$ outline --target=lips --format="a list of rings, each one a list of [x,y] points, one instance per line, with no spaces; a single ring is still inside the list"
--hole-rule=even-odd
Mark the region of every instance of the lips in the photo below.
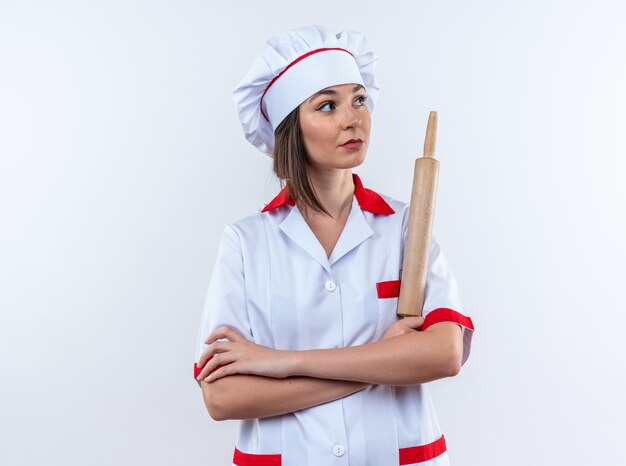
[[[342,147],[352,149],[356,148],[360,148],[363,142],[361,139],[350,139],[340,146]]]

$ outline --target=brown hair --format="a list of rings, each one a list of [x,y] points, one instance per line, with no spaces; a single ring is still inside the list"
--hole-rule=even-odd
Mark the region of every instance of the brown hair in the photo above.
[[[305,216],[309,208],[315,211],[331,216],[327,210],[323,207],[316,194],[307,170],[307,155],[302,136],[299,118],[299,107],[296,107],[279,125],[275,131],[275,144],[273,152],[273,171],[281,182],[285,181],[290,194],[299,207],[303,207]]]

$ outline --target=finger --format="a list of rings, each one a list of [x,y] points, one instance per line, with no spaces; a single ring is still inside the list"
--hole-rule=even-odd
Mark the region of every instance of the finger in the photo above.
[[[424,318],[420,316],[408,316],[410,317],[405,317],[402,322],[406,325],[412,328],[418,328],[422,326],[424,322]]]
[[[224,356],[228,353],[218,353],[213,356],[209,360],[198,375],[196,380],[201,380],[209,375],[217,369],[222,366],[226,364]]]
[[[217,340],[225,338],[231,341],[239,341],[245,338],[241,334],[241,333],[234,329],[230,327],[220,327],[210,334],[208,338],[205,341],[206,344],[210,344]]]
[[[210,344],[220,339],[227,339],[228,331],[229,333],[229,328],[227,327],[220,327],[213,331],[207,338],[204,342],[206,344]]]
[[[204,352],[203,352],[200,357],[198,361],[197,366],[200,368],[204,368],[208,362],[212,360],[214,356],[214,355],[209,349]]]
[[[210,357],[205,365],[198,363],[197,366],[200,370],[199,374],[196,376],[196,380],[202,380],[206,375],[210,373],[210,372],[207,366],[212,361],[213,357]]]
[[[215,369],[218,366],[223,366],[229,364],[238,360],[241,356],[236,353],[238,352],[231,351],[227,352],[222,352],[215,355],[210,363]]]
[[[235,362],[240,357],[236,351],[230,351],[234,349],[233,343],[217,341],[210,346],[214,348],[209,348],[202,354],[197,367],[201,367],[201,371],[197,378],[198,381],[207,376],[219,367]],[[199,365],[208,354],[208,358],[206,364],[203,366]]]
[[[213,354],[213,350],[211,346],[209,346],[202,352],[197,363],[198,367],[202,367],[212,358]]]
[[[224,365],[219,367],[215,370],[210,373],[204,380],[205,382],[209,383],[213,382],[218,379],[228,375],[237,374],[235,363]]]
[[[229,351],[231,350],[231,343],[227,341],[216,341],[207,347],[203,352],[200,357],[198,362],[198,366],[201,367],[213,356],[218,353]]]

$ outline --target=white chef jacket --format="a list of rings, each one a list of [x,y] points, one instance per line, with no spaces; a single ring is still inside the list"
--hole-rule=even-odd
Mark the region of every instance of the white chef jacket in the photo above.
[[[225,227],[211,278],[198,337],[195,358],[196,364],[205,347],[204,341],[211,332],[222,326],[231,326],[255,343],[276,349],[300,350],[334,348],[365,344],[379,340],[387,328],[399,318],[396,313],[409,213],[408,204],[364,188],[358,176],[353,174],[355,189],[351,211],[337,244],[329,257],[307,224],[285,187],[269,205]],[[233,462],[237,466],[387,466],[418,464],[425,466],[448,466],[449,462],[445,444],[426,385],[409,386],[375,385],[338,400],[284,415],[241,421]],[[434,237],[430,245],[422,329],[442,321],[456,322],[463,328],[463,363],[469,357],[473,325],[464,308],[456,281]],[[202,370],[194,364],[195,376]]]

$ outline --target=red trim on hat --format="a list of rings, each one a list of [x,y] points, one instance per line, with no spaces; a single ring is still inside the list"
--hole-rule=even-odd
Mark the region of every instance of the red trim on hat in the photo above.
[[[273,78],[264,91],[261,98],[260,103],[260,110],[265,120],[269,122],[269,119],[265,113],[263,109],[263,100],[265,95],[273,84],[278,79],[290,68],[296,64],[300,61],[309,56],[320,52],[337,50],[338,51],[343,51],[353,56],[353,54],[347,50],[342,48],[319,48],[311,51],[297,58],[293,61],[279,74]]]
[[[379,214],[388,215],[396,213],[383,198],[379,194],[372,190],[363,187],[362,183],[358,175],[352,173],[353,179],[355,187],[354,194],[360,207],[365,210],[375,214]],[[268,204],[263,208],[261,212],[266,212],[282,206],[286,204],[295,205],[286,185],[277,196]]]
[[[377,295],[379,299],[395,298],[399,297],[401,280],[394,280],[390,281],[376,282]]]
[[[425,330],[429,327],[437,323],[444,322],[453,322],[463,326],[471,330],[474,330],[474,326],[471,318],[464,315],[452,309],[446,308],[437,308],[428,313],[424,320],[424,324],[422,325],[421,330]]]
[[[426,445],[404,448],[399,448],[399,465],[407,465],[429,461],[443,454],[447,449],[444,436],[442,435],[439,439]]]
[[[238,466],[282,466],[281,454],[253,454],[243,453],[235,447],[233,459],[233,463]]]

